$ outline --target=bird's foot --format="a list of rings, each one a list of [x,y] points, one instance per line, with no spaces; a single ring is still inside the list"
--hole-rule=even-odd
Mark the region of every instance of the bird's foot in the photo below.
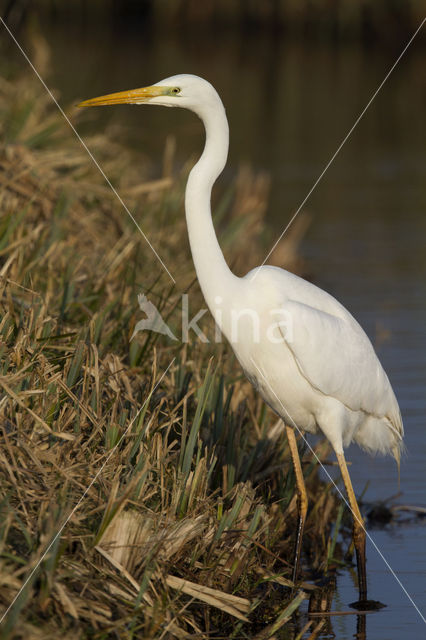
[[[362,611],[376,611],[388,606],[380,602],[373,600],[361,599],[350,604],[349,606],[357,610]]]

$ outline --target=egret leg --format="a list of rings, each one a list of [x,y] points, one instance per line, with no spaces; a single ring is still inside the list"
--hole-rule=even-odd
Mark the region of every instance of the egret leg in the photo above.
[[[294,564],[292,580],[295,584],[297,580],[299,572],[301,549],[303,534],[308,505],[308,499],[298,449],[295,433],[293,428],[285,425],[287,437],[291,454],[296,480],[296,484],[298,499],[298,503],[299,517],[294,556]]]
[[[358,577],[359,598],[360,602],[367,601],[367,588],[366,565],[366,534],[364,526],[364,522],[359,509],[352,485],[343,451],[342,453],[336,453],[336,454],[341,473],[345,486],[353,516],[353,534],[354,544],[356,552]]]

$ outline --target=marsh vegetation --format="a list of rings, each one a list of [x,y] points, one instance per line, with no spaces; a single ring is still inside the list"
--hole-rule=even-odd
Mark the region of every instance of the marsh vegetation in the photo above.
[[[295,480],[282,426],[254,393],[226,344],[201,345],[195,338],[184,344],[148,331],[129,340],[141,313],[136,296],[144,291],[173,326],[180,321],[176,308],[182,292],[188,292],[194,309],[203,305],[187,244],[182,195],[189,166],[173,174],[173,140],[166,143],[162,175],[148,181],[149,160],[112,142],[107,132],[86,142],[135,217],[172,270],[178,284],[171,286],[157,259],[51,101],[33,79],[26,76],[13,81],[1,80],[0,217],[1,462],[0,591],[4,637],[58,638],[84,637],[107,638],[272,637],[291,620],[292,638],[325,625],[324,620],[297,621],[294,614],[316,589],[315,578],[329,575],[346,560],[337,534],[350,532],[350,522],[331,486],[319,480],[317,459],[305,451],[304,468],[310,502],[304,545],[305,582],[295,588],[290,581],[296,511]],[[232,244],[235,270],[243,268],[239,256],[250,254],[255,265],[269,233],[264,221],[269,180],[242,167],[234,187],[216,193],[216,222],[224,252]],[[274,260],[278,265],[301,269],[296,248],[306,222],[302,220]],[[315,450],[322,462],[328,460],[328,445],[320,442]]]

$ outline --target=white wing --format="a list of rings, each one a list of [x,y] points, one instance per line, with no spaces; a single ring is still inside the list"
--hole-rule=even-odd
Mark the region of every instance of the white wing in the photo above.
[[[293,334],[286,339],[286,343],[294,356],[300,371],[311,385],[327,395],[334,397],[354,411],[361,410],[372,415],[389,418],[395,427],[400,431],[401,420],[398,405],[388,378],[382,367],[366,334],[353,317],[335,299],[316,287],[304,282],[307,286],[305,293],[311,293],[314,300],[327,308],[327,311],[296,300],[289,299],[285,300],[285,308],[292,318]],[[329,312],[335,304],[336,315]]]

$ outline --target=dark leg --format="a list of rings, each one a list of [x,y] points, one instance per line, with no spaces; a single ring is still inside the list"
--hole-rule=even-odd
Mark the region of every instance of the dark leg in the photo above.
[[[295,584],[297,582],[299,571],[301,548],[304,528],[308,505],[308,501],[304,479],[298,450],[294,429],[286,425],[285,427],[295,473],[298,498],[299,517],[294,556],[294,566],[292,579]]]
[[[366,543],[366,534],[364,524],[352,486],[345,458],[343,453],[337,453],[337,458],[341,473],[345,486],[353,518],[353,534],[354,544],[356,552],[358,577],[359,599],[361,603],[367,601],[367,588],[366,565],[366,553],[365,549]]]

